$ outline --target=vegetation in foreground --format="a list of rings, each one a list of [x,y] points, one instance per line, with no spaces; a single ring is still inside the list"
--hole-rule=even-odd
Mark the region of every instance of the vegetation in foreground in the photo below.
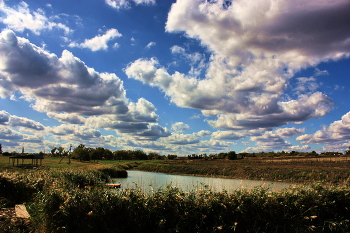
[[[280,192],[270,192],[266,189],[259,187],[252,190],[239,190],[233,193],[221,192],[213,192],[209,190],[194,190],[190,192],[185,192],[175,187],[169,187],[147,194],[137,189],[110,191],[105,184],[106,176],[100,171],[85,169],[41,169],[28,173],[6,172],[0,173],[0,202],[2,206],[8,206],[14,203],[25,203],[31,216],[30,221],[27,225],[12,225],[10,221],[0,220],[0,228],[5,232],[116,232],[348,232],[350,228],[349,218],[350,214],[350,186],[327,186],[315,184],[307,187],[296,187]]]

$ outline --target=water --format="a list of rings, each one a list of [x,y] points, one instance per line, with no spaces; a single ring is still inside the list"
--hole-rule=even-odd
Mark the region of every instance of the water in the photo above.
[[[146,192],[152,191],[152,190],[156,191],[169,185],[178,187],[184,191],[188,191],[200,189],[209,189],[220,192],[225,190],[228,192],[232,192],[238,189],[251,189],[258,186],[266,187],[273,191],[279,191],[292,185],[292,183],[252,180],[230,179],[223,178],[203,177],[190,176],[178,175],[172,175],[166,174],[141,171],[129,170],[127,178],[119,178],[113,179],[113,183],[121,184],[121,188],[140,188]]]

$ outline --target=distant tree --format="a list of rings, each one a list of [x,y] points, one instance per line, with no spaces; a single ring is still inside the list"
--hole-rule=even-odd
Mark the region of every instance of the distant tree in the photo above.
[[[235,151],[231,151],[227,153],[227,158],[230,160],[236,160],[237,159],[237,155]]]
[[[345,152],[344,151],[345,155],[350,155],[350,145],[347,151],[346,149]]]
[[[54,156],[57,154],[55,153],[57,149],[55,146],[52,150],[51,148],[51,155]]]
[[[218,154],[217,157],[217,158],[221,159],[225,159],[227,155],[227,153],[222,152]]]
[[[0,154],[2,154],[3,153],[2,148],[2,144],[0,142]]]
[[[147,154],[143,151],[141,150],[137,150],[133,152],[134,156],[134,159],[139,160],[147,160],[148,158]]]
[[[156,152],[149,152],[148,157],[149,160],[155,159],[156,160],[161,159],[162,156],[158,153]]]
[[[2,155],[5,156],[11,156],[12,154],[8,152],[3,152]]]
[[[72,157],[80,160],[81,161],[90,161],[91,157],[90,156],[90,152],[94,149],[85,147],[85,145],[81,144],[73,150]]]
[[[318,153],[316,151],[312,151],[311,154],[313,156],[318,156]]]
[[[177,158],[177,155],[172,155],[170,154],[166,157],[170,160],[174,160],[173,159]]]

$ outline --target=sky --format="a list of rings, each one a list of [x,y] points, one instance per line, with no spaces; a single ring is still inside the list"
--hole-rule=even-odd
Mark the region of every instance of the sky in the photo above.
[[[0,0],[0,141],[4,151],[49,152],[52,148],[61,146],[67,149],[83,144],[89,147],[103,147],[112,150],[139,150],[167,155],[209,154],[232,151],[240,152],[297,151],[304,152],[345,151],[350,145],[350,0],[260,0],[73,0],[10,0]]]

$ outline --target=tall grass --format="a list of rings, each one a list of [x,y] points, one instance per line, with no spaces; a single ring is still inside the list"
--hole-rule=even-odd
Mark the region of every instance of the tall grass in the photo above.
[[[326,187],[317,185],[310,187],[293,188],[282,192],[270,192],[266,189],[259,187],[252,190],[240,190],[233,193],[221,192],[213,192],[209,190],[197,190],[189,192],[185,192],[175,187],[167,187],[149,194],[145,194],[140,190],[121,190],[117,192],[111,192],[107,190],[54,190],[41,192],[29,208],[32,213],[35,229],[39,231],[50,232],[198,232],[332,232],[348,232],[350,228],[349,218],[350,214],[350,189],[346,187]]]
[[[260,187],[250,190],[242,189],[232,193],[198,189],[189,192],[185,192],[179,188],[170,186],[148,193],[144,192],[138,188],[113,191],[106,189],[104,173],[99,169],[92,170],[86,169],[82,170],[48,169],[24,174],[12,173],[0,174],[1,182],[7,186],[12,193],[18,192],[17,197],[13,198],[3,192],[0,196],[5,196],[12,202],[23,201],[27,202],[27,209],[31,216],[30,224],[25,231],[30,232],[68,232],[88,232],[157,232],[161,233],[170,232],[350,232],[350,186],[328,186],[317,184],[292,188],[279,192],[271,192],[267,189]],[[28,190],[32,190],[29,195],[22,199],[17,199]]]
[[[6,171],[0,173],[0,200],[3,204],[3,206],[13,206],[16,204],[30,201],[37,192],[45,190],[60,189],[60,190],[67,189],[101,189],[105,188],[105,183],[111,181],[111,178],[120,177],[127,177],[127,171],[119,167],[104,165],[97,168],[92,168],[84,169],[80,168],[72,169],[42,169],[25,172],[10,172]]]

